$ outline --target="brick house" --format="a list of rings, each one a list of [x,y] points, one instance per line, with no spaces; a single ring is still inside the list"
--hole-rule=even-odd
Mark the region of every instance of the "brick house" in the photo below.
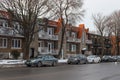
[[[92,54],[97,55],[102,55],[101,53],[102,53],[101,50],[102,52],[102,47],[101,36],[97,34],[91,33],[87,33],[88,37],[88,39],[92,40],[92,43],[91,48]],[[104,37],[104,54],[103,55],[108,55],[112,55],[111,50],[112,52],[112,46],[113,48],[112,44],[111,39],[112,38]]]
[[[15,32],[13,28],[8,26],[8,23],[9,17],[7,13],[8,12],[2,11],[0,11],[0,58],[12,58],[11,53],[10,55],[11,51],[16,50],[19,52],[20,52],[20,58],[24,57],[23,56],[23,44],[24,36],[22,36],[16,33]],[[17,25],[15,21],[13,26],[18,28],[19,27],[18,23]]]
[[[38,22],[38,26],[36,26],[36,30],[39,30],[39,32],[35,34],[34,35],[34,39],[31,44],[30,46],[29,53],[29,57],[34,57],[38,55],[39,54],[50,54],[55,56],[58,55],[59,46],[60,42],[61,28],[60,23],[60,19],[57,21],[50,20],[46,19],[42,19],[44,20]],[[62,51],[63,57],[69,57],[71,55],[81,54],[83,49],[87,50],[87,43],[89,42],[86,33],[89,31],[85,28],[84,24],[80,24],[78,27],[70,25],[69,24],[66,28],[66,31],[64,40],[63,47]],[[1,32],[0,39],[0,53],[2,54],[7,53],[9,58],[10,56],[10,52],[13,50],[17,50],[21,53],[21,57],[24,53],[23,52],[24,40],[24,36],[22,36],[19,34],[14,33],[14,32],[12,28],[13,27],[9,27],[8,24],[9,17],[6,12],[2,11],[1,10],[0,24],[0,34]],[[12,20],[13,24],[12,22],[14,28],[19,28],[20,25],[17,22],[13,21]],[[1,29],[4,28],[5,30]]]
[[[61,33],[60,30],[61,28],[59,24],[60,24],[60,23],[59,19],[58,21],[47,20],[47,22],[41,22],[39,25],[40,28],[44,28],[43,29],[39,31],[38,36],[38,46],[39,44],[38,50],[38,54],[45,54],[58,55],[59,46],[60,42],[60,37]],[[64,58],[65,57],[69,57],[71,55],[81,54],[83,52],[81,52],[84,47],[87,51],[87,47],[88,39],[86,34],[88,30],[84,28],[86,27],[82,24],[81,23],[79,27],[77,27],[69,25],[66,28],[66,32],[64,37],[63,46],[62,53]]]

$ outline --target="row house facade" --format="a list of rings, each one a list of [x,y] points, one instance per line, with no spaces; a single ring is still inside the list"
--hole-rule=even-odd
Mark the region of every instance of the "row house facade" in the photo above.
[[[40,31],[34,35],[34,39],[31,44],[30,47],[29,52],[29,57],[34,57],[38,55],[39,54],[50,54],[56,56],[58,55],[58,52],[60,44],[61,26],[58,24],[60,24],[60,20],[56,21],[46,19],[42,19],[42,20],[38,22],[38,26],[36,26],[36,29]],[[63,45],[62,54],[64,58],[71,56],[71,55],[82,54],[82,53],[85,54],[85,52],[89,51],[90,53],[90,46],[92,43],[92,41],[90,40],[88,40],[86,33],[88,33],[89,30],[85,28],[84,24],[81,24],[77,27],[70,25],[69,24],[66,28],[64,42],[63,40]],[[8,23],[9,17],[6,12],[2,11],[0,11],[0,53],[1,57],[10,58],[11,56],[11,51],[16,50],[20,52],[21,53],[21,57],[23,57],[24,53],[23,51],[24,41],[24,36],[22,36],[19,34],[14,33],[14,31],[11,26],[10,28]],[[13,21],[13,25],[12,26],[19,29],[19,25],[20,26],[17,22]],[[2,56],[4,55],[6,55],[6,56]]]
[[[58,55],[58,52],[60,44],[61,27],[59,26],[60,22],[60,20],[56,21],[49,20],[45,20],[45,23],[44,21],[39,23],[38,29],[41,28],[39,29],[43,29],[38,32],[38,54],[50,54],[56,56]],[[85,51],[89,48],[87,46],[93,43],[92,42],[90,39],[89,41],[86,34],[88,31],[88,29],[85,29],[85,28],[84,24],[81,24],[77,27],[69,25],[66,28],[63,44],[62,53],[61,53],[63,58],[69,57],[69,56],[78,54],[82,54],[83,53],[84,55],[83,51]],[[90,49],[89,52],[91,52]],[[34,54],[33,52],[32,54]]]
[[[18,58],[22,58],[23,56],[23,46],[24,42],[23,44],[24,36],[18,35],[20,34],[15,34],[13,29],[10,27],[9,28],[8,21],[8,17],[6,12],[2,11],[0,11],[0,59],[7,58],[12,58],[11,52],[14,50],[16,50],[20,53],[20,57]],[[15,21],[13,26],[18,28],[19,26]]]
[[[102,49],[102,47],[101,36],[97,34],[89,33],[87,33],[88,39],[91,40],[92,40],[92,44],[90,50],[91,48],[92,54],[97,55],[102,55],[102,51],[101,53]],[[111,39],[112,38],[104,37],[104,51],[103,55],[112,55],[111,49],[112,51],[112,43]]]

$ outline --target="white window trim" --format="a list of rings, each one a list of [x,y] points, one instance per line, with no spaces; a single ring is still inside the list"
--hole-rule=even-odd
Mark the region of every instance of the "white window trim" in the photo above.
[[[14,46],[13,46],[11,41],[11,48],[14,49],[21,49],[21,43],[22,43],[21,39],[15,39],[11,39],[14,40]],[[17,40],[17,47],[15,47],[15,40]],[[18,47],[18,41],[20,40],[20,47]]]
[[[74,32],[72,32],[72,37],[75,38],[76,38],[76,33]]]
[[[8,43],[7,42],[8,42],[7,38],[1,38],[2,40],[2,46],[0,46],[0,48],[7,48]],[[4,45],[4,39],[6,39],[6,45],[5,47]]]
[[[47,33],[48,35],[53,35],[54,33],[54,28],[47,28]],[[49,33],[50,31],[50,34]]]
[[[76,51],[76,45],[72,45],[72,50],[71,48],[72,53],[74,51]],[[74,49],[74,47],[75,47],[75,48]]]

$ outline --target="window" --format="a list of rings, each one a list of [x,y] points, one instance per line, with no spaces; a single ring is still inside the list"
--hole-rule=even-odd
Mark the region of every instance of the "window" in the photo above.
[[[3,27],[8,27],[8,23],[6,21],[4,22],[3,23]]]
[[[20,25],[16,22],[15,24],[14,22],[14,27],[15,29],[20,30]]]
[[[70,45],[71,44],[67,43],[67,51],[70,51]]]
[[[67,31],[66,34],[67,37],[70,37],[70,31]]]
[[[0,21],[0,27],[3,27],[3,23],[4,22]]]
[[[7,39],[5,38],[0,38],[0,48],[7,48]]]
[[[54,28],[47,28],[47,31],[48,35],[53,35],[54,33]]]
[[[73,32],[71,34],[73,38],[76,38],[76,34],[77,33]]]
[[[12,39],[12,48],[21,48],[21,40],[19,39]]]
[[[76,51],[76,45],[72,45],[72,51]]]

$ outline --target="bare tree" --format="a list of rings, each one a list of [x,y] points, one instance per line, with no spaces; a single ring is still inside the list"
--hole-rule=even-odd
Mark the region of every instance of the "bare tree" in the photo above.
[[[2,0],[4,1],[0,2],[0,8],[1,6],[3,10],[7,11],[10,16],[11,21],[15,20],[16,21],[20,24],[20,30],[17,31],[20,33],[25,37],[24,54],[25,52],[24,58],[27,59],[29,58],[29,51],[30,45],[33,39],[33,37],[36,31],[35,31],[36,29],[38,17],[40,17],[46,14],[50,9],[50,7],[46,4],[48,4],[48,0]]]
[[[103,55],[104,51],[104,39],[105,31],[107,26],[108,20],[109,22],[109,18],[106,18],[108,17],[101,15],[103,14],[97,13],[99,14],[93,15],[94,24],[96,27],[101,37],[101,43],[102,51],[101,55]]]
[[[65,35],[66,28],[69,23],[70,23],[74,24],[76,21],[81,20],[81,19],[83,16],[84,10],[82,8],[83,4],[83,0],[50,0],[50,3],[52,7],[51,13],[50,13],[53,19],[57,19],[60,18],[61,20],[61,28],[60,33],[61,31],[60,35],[61,33],[60,38],[60,45],[58,54],[60,55],[58,55],[60,58],[61,54],[61,51],[63,47],[63,42]]]
[[[119,51],[120,46],[119,48],[120,36],[120,31],[119,33],[120,29],[120,10],[119,10],[114,12],[110,15],[111,21],[110,19],[111,25],[110,25],[112,28],[112,33],[114,33],[115,37],[115,48],[117,52],[116,53],[118,56],[120,54]]]

